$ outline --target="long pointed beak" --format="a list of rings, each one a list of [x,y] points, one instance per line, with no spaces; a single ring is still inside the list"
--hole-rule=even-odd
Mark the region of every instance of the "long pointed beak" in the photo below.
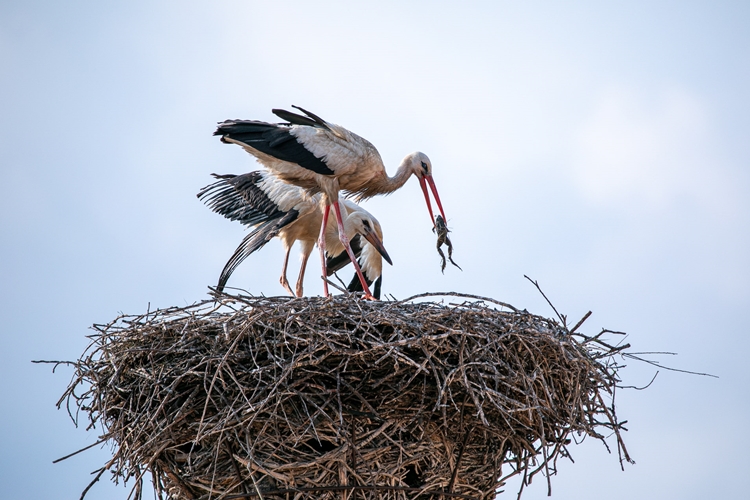
[[[374,231],[369,231],[363,235],[368,242],[373,245],[373,246],[388,263],[393,266],[392,261],[387,252],[382,242]]]
[[[441,214],[444,220],[447,221],[439,196],[438,192],[433,179],[431,175],[427,175],[418,179],[425,198],[427,206],[433,226],[435,226],[435,221],[426,184],[429,184],[431,190]]]

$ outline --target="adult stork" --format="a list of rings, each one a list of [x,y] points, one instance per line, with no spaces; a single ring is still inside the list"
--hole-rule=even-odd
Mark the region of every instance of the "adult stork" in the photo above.
[[[240,175],[214,175],[217,181],[201,190],[198,195],[212,210],[230,219],[256,228],[245,237],[225,266],[220,276],[217,288],[221,292],[234,270],[249,256],[275,237],[280,239],[285,251],[280,283],[293,296],[302,296],[304,276],[307,262],[315,244],[323,215],[320,194],[309,196],[302,188],[285,183],[267,171],[258,171]],[[382,264],[381,257],[392,263],[382,243],[383,236],[381,226],[375,217],[351,201],[342,199],[339,203],[343,214],[344,232],[351,241],[354,254],[361,262],[361,271],[367,284],[376,281],[375,298],[379,298]],[[337,225],[326,227],[327,254],[330,264],[327,276],[345,266],[350,257],[337,236]],[[290,287],[287,277],[288,261],[292,246],[297,240],[301,244],[301,265],[295,291]],[[349,291],[362,291],[357,274],[348,287]]]
[[[366,298],[373,298],[356,260],[344,230],[344,226],[338,203],[340,190],[359,201],[381,194],[388,194],[402,187],[412,174],[416,176],[424,194],[431,221],[435,224],[427,185],[429,185],[443,219],[447,221],[432,175],[432,165],[425,153],[415,152],[405,156],[393,177],[387,175],[383,162],[377,150],[369,141],[338,125],[333,124],[298,106],[292,106],[302,112],[305,116],[281,109],[272,109],[273,113],[287,122],[275,124],[252,120],[228,120],[220,123],[214,135],[220,135],[223,142],[238,144],[281,179],[289,183],[303,188],[312,194],[322,193],[323,213],[318,241],[320,250],[322,266],[325,272],[325,231],[331,206],[333,206],[339,230],[339,239],[349,255],[361,282]],[[328,286],[324,280],[324,292],[328,297]]]

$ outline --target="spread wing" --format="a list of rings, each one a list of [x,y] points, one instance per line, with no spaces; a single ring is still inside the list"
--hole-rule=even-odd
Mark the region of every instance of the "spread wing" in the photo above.
[[[261,248],[269,241],[278,235],[281,230],[298,219],[301,212],[315,206],[315,202],[305,196],[301,189],[284,183],[267,172],[257,171],[239,175],[228,174],[224,175],[213,174],[217,181],[201,189],[197,196],[211,209],[229,219],[250,226],[255,226],[254,230],[246,235],[222,270],[217,287],[221,291],[236,268],[250,255]]]
[[[316,173],[326,175],[331,175],[335,173],[329,166],[324,159],[317,156],[301,141],[293,133],[293,128],[286,124],[274,124],[252,120],[228,120],[219,124],[214,134],[222,136],[222,141],[228,143],[236,143],[243,146],[247,151],[255,150],[277,159],[297,165]]]

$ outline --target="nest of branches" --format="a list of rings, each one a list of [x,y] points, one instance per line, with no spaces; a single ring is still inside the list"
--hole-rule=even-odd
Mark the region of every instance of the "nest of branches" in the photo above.
[[[493,498],[509,477],[521,474],[525,485],[539,472],[549,477],[575,436],[591,436],[605,443],[605,435],[613,435],[621,460],[628,460],[614,406],[614,388],[619,381],[613,356],[628,347],[607,345],[599,336],[586,337],[551,319],[533,315],[493,300],[458,294],[425,294],[416,298],[453,295],[459,303],[405,301],[367,302],[352,297],[310,298],[253,297],[218,294],[212,299],[188,307],[160,310],[137,316],[121,316],[108,325],[96,325],[91,345],[76,363],[73,380],[60,401],[77,421],[81,411],[113,446],[113,457],[98,473],[112,472],[115,480],[134,480],[133,496],[140,499],[145,472],[151,473],[158,498],[182,499],[291,498]]]

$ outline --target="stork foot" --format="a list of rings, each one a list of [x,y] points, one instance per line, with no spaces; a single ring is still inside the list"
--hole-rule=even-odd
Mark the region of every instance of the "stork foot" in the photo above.
[[[287,280],[283,275],[280,279],[280,283],[292,297],[296,297],[295,293],[290,286]]]

